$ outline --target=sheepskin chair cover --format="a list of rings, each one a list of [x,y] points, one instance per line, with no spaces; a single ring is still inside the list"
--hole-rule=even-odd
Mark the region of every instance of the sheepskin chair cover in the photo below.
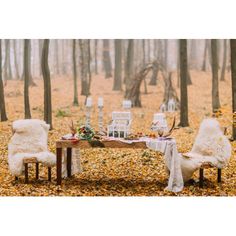
[[[48,132],[50,126],[43,121],[35,119],[27,119],[23,120],[18,120],[13,123],[13,135],[8,146],[8,162],[10,171],[13,175],[17,176],[21,175],[24,170],[23,160],[24,158],[35,157],[39,161],[43,163],[47,166],[52,166],[56,164],[56,158],[54,154],[48,151],[47,143],[48,139]]]
[[[222,131],[219,123],[216,119],[210,118],[208,119],[204,119],[202,122],[198,133],[191,151],[181,156],[181,166],[184,182],[190,179],[194,171],[200,167],[202,163],[207,162],[218,168],[224,168],[228,164],[231,154],[231,145],[229,141]]]

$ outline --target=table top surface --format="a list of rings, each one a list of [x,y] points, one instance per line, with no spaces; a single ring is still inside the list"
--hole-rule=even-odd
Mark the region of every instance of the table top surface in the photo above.
[[[93,140],[89,141],[85,140],[60,140],[56,141],[56,148],[130,148],[145,149],[147,148],[146,143],[147,142],[143,141],[135,140],[135,142],[129,142],[131,143],[120,141],[122,140]]]

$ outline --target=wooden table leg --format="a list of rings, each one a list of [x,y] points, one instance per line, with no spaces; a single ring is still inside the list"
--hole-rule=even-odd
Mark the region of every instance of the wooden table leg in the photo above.
[[[203,187],[204,175],[204,169],[202,168],[200,168],[200,171],[199,176],[200,174],[199,179],[199,185],[201,189]]]
[[[48,167],[48,181],[51,181],[51,167]]]
[[[67,176],[70,177],[71,177],[71,171],[72,157],[72,148],[69,148],[68,146],[67,151]]]
[[[62,181],[62,148],[57,148],[56,151],[56,155],[57,161],[56,165],[57,171],[56,170],[57,174],[57,185],[61,185]]]
[[[221,169],[218,168],[217,175],[217,182],[220,183],[221,181]]]
[[[36,177],[35,175],[37,181],[39,178],[39,163],[34,164],[36,165]]]
[[[25,183],[28,184],[29,183],[28,170],[28,163],[26,163],[24,164],[25,168]]]

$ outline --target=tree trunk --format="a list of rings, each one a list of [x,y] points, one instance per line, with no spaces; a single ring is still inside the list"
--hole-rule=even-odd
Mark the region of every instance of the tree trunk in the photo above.
[[[151,81],[150,79],[149,85],[153,86],[157,85],[157,80],[159,68],[158,69],[158,64],[154,64],[153,67]]]
[[[9,39],[5,39],[5,54],[4,69],[4,80],[10,80],[12,79],[12,75],[10,61],[10,41]]]
[[[109,39],[104,39],[103,42],[103,65],[105,72],[105,78],[109,78],[112,77],[112,67],[111,63],[110,52]]]
[[[132,101],[132,106],[136,107],[140,107],[142,106],[141,102],[140,91],[141,84],[142,82],[145,78],[148,73],[152,68],[152,65],[148,65],[146,66],[130,80],[130,82],[129,87],[126,87],[126,91],[125,98]],[[130,38],[129,40],[131,40]]]
[[[51,85],[50,72],[48,63],[49,47],[49,43],[50,43],[49,39],[44,39],[43,44],[41,62],[41,67],[44,83],[44,119],[46,123],[50,125],[50,129],[52,129],[53,128],[52,123],[52,111],[51,92]]]
[[[16,79],[19,79],[20,77],[18,64],[17,51],[17,39],[14,39],[13,42],[14,56],[15,71]]]
[[[230,45],[231,63],[231,71],[232,89],[232,107],[233,117],[232,134],[232,139],[235,140],[236,140],[236,39],[231,39],[230,41]]]
[[[0,38],[0,109],[1,121],[5,121],[9,120],[7,118],[5,106],[4,89],[2,75],[2,48],[1,44],[2,40]]]
[[[114,77],[113,90],[120,91],[122,90],[122,40],[120,39],[116,39],[114,40],[115,46],[115,68]]]
[[[29,83],[30,79],[29,68],[29,51],[30,41],[29,39],[25,39],[24,42],[24,65],[23,69],[24,85],[24,103],[25,119],[31,119],[30,105],[29,98]]]
[[[29,40],[29,49],[28,58],[28,62],[29,76],[29,85],[32,86],[36,86],[36,84],[33,79],[33,77],[31,71],[31,63],[32,65],[31,60],[31,50],[32,52],[31,47],[31,40]]]
[[[90,93],[91,84],[92,80],[91,69],[91,54],[90,39],[88,39],[87,42],[87,59],[88,75],[88,82],[87,95],[91,94]]]
[[[206,72],[207,68],[207,49],[208,47],[207,46],[208,42],[207,44],[207,39],[205,39],[204,53],[202,66],[201,70]]]
[[[165,69],[168,73],[169,68],[168,65],[168,60],[169,62],[168,57],[168,39],[165,39],[164,42],[165,47],[164,48],[165,52],[164,50],[165,55],[165,59],[164,66],[165,64]]]
[[[38,50],[39,62],[39,66],[40,64],[41,63],[42,51],[42,40],[40,39],[38,39]],[[41,67],[40,65],[39,67],[39,76],[42,76],[42,72]]]
[[[212,111],[215,112],[220,108],[219,90],[218,85],[218,64],[217,47],[217,40],[215,39],[211,39],[211,49],[212,73]]]
[[[189,126],[188,117],[188,98],[187,85],[188,71],[187,52],[187,40],[185,39],[180,39],[179,41],[180,61],[180,122],[179,126],[184,127]]]
[[[94,44],[94,54],[95,68],[95,73],[97,76],[98,72],[97,57],[97,51],[98,43],[98,39],[95,39],[94,42],[95,46]]]
[[[221,73],[220,81],[224,81],[225,79],[225,74],[227,59],[227,39],[224,39],[224,46],[223,51],[224,49],[223,56],[223,62],[222,66]]]
[[[80,61],[79,59],[80,64],[81,86],[81,95],[88,96],[88,90],[87,73],[87,68],[86,53],[86,47],[85,40],[81,39],[79,39],[80,55]]]
[[[176,105],[176,109],[179,109],[180,105],[178,95],[177,97],[177,93],[173,86],[172,81],[172,72],[167,72],[169,73],[163,73],[164,77],[164,79],[165,87],[164,94],[163,105],[164,103],[167,108],[168,106],[168,102],[172,99],[173,99]]]
[[[59,53],[58,44],[58,39],[55,39],[54,42],[54,65],[56,73],[56,75],[60,75],[59,64],[59,58],[58,51]]]
[[[78,106],[79,105],[78,100],[78,91],[77,76],[77,72],[76,57],[76,39],[73,39],[73,70],[74,86],[74,97],[73,104],[74,106]]]
[[[126,90],[125,97],[130,87],[131,86],[134,73],[134,65],[133,67],[134,61],[134,41],[133,39],[129,39],[128,42],[127,57],[126,61],[125,76]]]
[[[145,39],[143,39],[142,42],[143,56],[143,68],[145,66],[146,62],[146,52],[145,43]],[[144,93],[147,94],[148,92],[147,91],[147,87],[146,78],[144,78]]]

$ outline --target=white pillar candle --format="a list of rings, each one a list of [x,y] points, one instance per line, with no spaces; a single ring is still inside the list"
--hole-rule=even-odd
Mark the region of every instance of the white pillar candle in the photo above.
[[[104,98],[100,97],[98,99],[98,107],[103,107],[103,99]]]
[[[88,97],[86,101],[86,107],[91,107],[92,105],[92,98],[90,97]]]

